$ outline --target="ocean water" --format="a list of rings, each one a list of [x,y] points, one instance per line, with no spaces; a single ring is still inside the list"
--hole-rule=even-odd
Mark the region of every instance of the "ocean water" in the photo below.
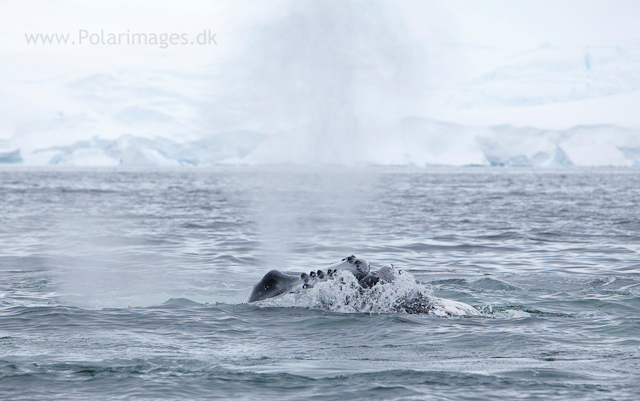
[[[638,399],[640,395],[640,169],[572,169],[434,168],[326,169],[241,167],[172,170],[32,169],[0,168],[0,398],[5,399],[382,399]],[[253,285],[270,269],[305,271],[321,268],[352,254],[368,260],[375,269],[390,262],[414,276],[422,290],[434,296],[465,302],[481,311],[481,317],[455,318],[336,309],[307,298],[290,297],[259,305],[245,303]]]

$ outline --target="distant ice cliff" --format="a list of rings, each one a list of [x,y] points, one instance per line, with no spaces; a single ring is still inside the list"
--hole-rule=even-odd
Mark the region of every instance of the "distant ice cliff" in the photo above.
[[[162,137],[148,138],[127,134],[115,139],[102,139],[98,136],[65,146],[55,146],[34,150],[23,157],[18,149],[0,151],[0,163],[23,163],[37,165],[45,164],[75,166],[154,166],[207,166],[219,164],[288,164],[308,165],[312,164],[339,165],[407,165],[414,166],[447,165],[461,166],[469,165],[559,167],[574,166],[640,166],[640,132],[613,126],[582,126],[560,131],[502,126],[483,128],[468,127],[414,117],[405,119],[392,131],[387,133],[382,143],[369,143],[349,162],[351,149],[345,149],[345,154],[338,160],[318,160],[312,140],[307,134],[307,127],[271,135],[250,131],[231,131],[210,135],[197,140],[179,142]]]

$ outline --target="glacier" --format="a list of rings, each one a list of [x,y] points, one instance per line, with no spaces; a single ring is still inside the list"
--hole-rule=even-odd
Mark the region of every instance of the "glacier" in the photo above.
[[[403,119],[393,132],[387,134],[383,143],[368,143],[351,162],[345,162],[350,156],[348,147],[342,159],[318,159],[313,139],[304,133],[311,131],[305,128],[269,135],[251,131],[231,131],[214,134],[192,141],[179,142],[161,137],[149,138],[125,134],[115,139],[102,139],[97,136],[65,146],[55,146],[34,150],[22,158],[19,148],[0,152],[0,163],[21,163],[33,165],[95,166],[209,166],[223,164],[283,164],[306,165],[313,164],[336,165],[402,165],[422,167],[436,165],[467,166],[471,165],[525,167],[529,166],[546,167],[599,166],[640,167],[640,131],[606,125],[576,127],[561,131],[503,126],[477,128],[413,117]]]
[[[126,134],[116,139],[102,139],[97,136],[85,141],[79,141],[68,146],[57,146],[34,150],[32,156],[26,159],[32,161],[34,165],[41,164],[73,166],[168,166],[207,166],[240,160],[265,139],[265,135],[249,131],[232,131],[204,137],[195,141],[180,143],[162,137],[148,138]]]
[[[454,165],[565,167],[572,166],[640,166],[640,116],[634,109],[640,102],[640,45],[627,45],[562,49],[545,46],[504,59],[499,66],[446,88],[435,88],[426,94],[440,103],[409,110],[398,107],[386,114],[360,108],[351,102],[327,107],[323,103],[331,100],[333,92],[324,93],[325,98],[315,104],[323,110],[304,119],[275,124],[261,122],[259,113],[241,108],[246,99],[215,98],[215,93],[221,93],[218,76],[202,71],[123,71],[95,74],[73,79],[55,79],[44,82],[14,82],[12,93],[19,98],[33,95],[37,105],[32,112],[3,130],[0,140],[0,164],[95,166],[205,166],[224,164],[408,165],[413,166]],[[468,48],[453,46],[446,51],[464,53]],[[350,87],[356,95],[360,88]]]
[[[122,63],[101,68],[61,67],[55,72],[35,64],[22,53],[0,46],[7,61],[0,69],[9,79],[0,89],[0,164],[63,166],[186,166],[291,164],[295,165],[398,166],[489,166],[559,168],[575,166],[640,167],[640,40],[561,45],[544,44],[525,50],[509,51],[479,44],[419,39],[403,30],[401,21],[385,14],[391,5],[363,8],[356,3],[324,4],[318,9],[292,2],[255,30],[254,40],[238,43],[237,56],[202,65],[183,65],[166,51],[152,66],[122,68]]]

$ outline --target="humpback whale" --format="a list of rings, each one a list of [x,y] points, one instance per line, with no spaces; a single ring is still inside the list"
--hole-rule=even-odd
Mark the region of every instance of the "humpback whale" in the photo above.
[[[270,299],[284,294],[300,292],[312,288],[320,282],[336,279],[337,273],[343,271],[351,273],[355,278],[359,287],[359,291],[363,293],[375,287],[394,283],[404,272],[392,265],[385,266],[376,271],[372,271],[369,262],[352,255],[330,265],[327,269],[314,271],[307,273],[284,272],[276,270],[269,271],[253,288],[248,300],[249,303]],[[417,294],[397,300],[395,310],[411,314],[427,314],[439,316],[468,316],[479,315],[478,311],[470,305],[461,302]]]

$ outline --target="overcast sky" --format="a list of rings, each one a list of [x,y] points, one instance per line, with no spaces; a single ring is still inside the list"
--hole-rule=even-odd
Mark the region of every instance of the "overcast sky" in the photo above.
[[[290,2],[280,0],[262,1],[158,1],[152,2],[132,1],[86,2],[67,0],[58,1],[10,0],[0,2],[0,54],[7,60],[21,60],[42,66],[34,72],[63,70],[156,65],[160,59],[167,67],[215,63],[230,57],[251,57],[243,46],[252,35],[260,35],[260,25],[285,13]],[[600,1],[596,0],[562,0],[508,1],[504,0],[454,1],[399,0],[380,3],[387,14],[397,13],[393,24],[403,24],[409,38],[416,41],[473,44],[492,47],[510,52],[534,48],[544,44],[559,46],[608,44],[640,39],[640,2],[631,0]],[[108,32],[173,32],[195,34],[204,29],[213,29],[217,34],[218,46],[214,48],[179,46],[167,49],[131,47],[47,47],[27,45],[24,35],[28,33],[69,33],[77,37],[79,30],[98,32],[102,29]]]

